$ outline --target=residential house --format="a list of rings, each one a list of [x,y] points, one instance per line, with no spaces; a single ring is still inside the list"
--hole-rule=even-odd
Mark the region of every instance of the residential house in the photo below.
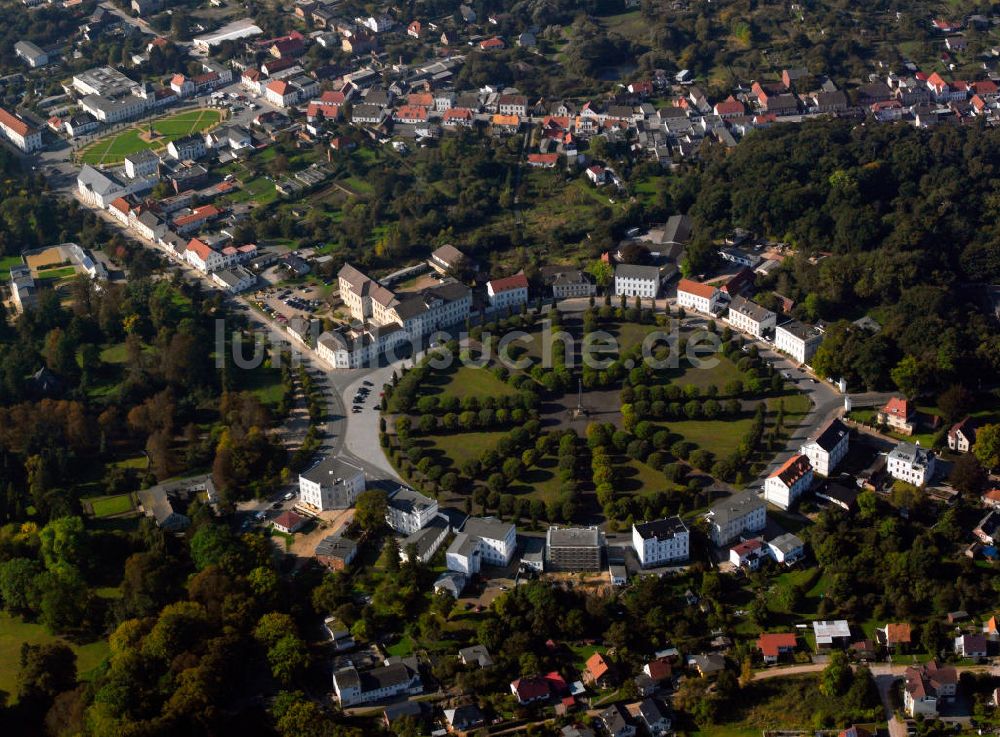
[[[545,565],[549,570],[566,571],[600,570],[604,540],[602,533],[597,527],[567,527],[551,526],[547,529],[545,556]]]
[[[328,455],[304,471],[299,476],[299,501],[309,507],[318,511],[326,511],[336,509],[345,509],[353,507],[358,495],[366,489],[366,477],[362,469],[333,455]]]
[[[885,425],[899,434],[910,435],[914,432],[915,424],[912,420],[914,412],[913,406],[907,399],[893,396],[876,414],[876,421],[880,424]]]
[[[285,511],[272,521],[274,528],[281,532],[288,534],[296,532],[303,527],[309,519],[292,511]]]
[[[618,264],[615,269],[614,278],[614,284],[615,294],[621,296],[655,299],[659,291],[661,283],[661,272],[658,266],[631,264]]]
[[[131,179],[150,177],[158,175],[160,161],[158,155],[147,149],[126,155],[124,163],[127,176]]]
[[[826,650],[845,647],[849,644],[851,635],[849,623],[845,620],[818,620],[812,622],[817,650]]]
[[[548,700],[551,694],[548,681],[541,677],[536,676],[516,679],[510,683],[510,689],[519,704],[524,705]]]
[[[468,704],[450,709],[444,709],[444,717],[450,731],[461,733],[470,733],[484,726],[486,721],[485,717],[477,705],[473,704]]]
[[[124,226],[127,226],[129,222],[129,217],[131,210],[131,205],[128,200],[123,197],[119,197],[110,203],[108,207],[109,213]]]
[[[426,523],[422,528],[411,533],[399,543],[399,557],[402,562],[410,562],[412,554],[420,563],[427,564],[436,553],[451,531],[450,521],[444,514],[437,514]]]
[[[764,485],[764,495],[766,500],[782,509],[787,510],[806,491],[810,488],[813,478],[813,470],[809,460],[805,455],[795,454],[771,474],[767,478]]]
[[[225,267],[227,261],[220,252],[213,249],[199,239],[195,238],[188,243],[184,256],[186,261],[200,271],[204,273],[209,273]]]
[[[543,267],[542,274],[545,284],[550,287],[552,297],[556,299],[563,299],[583,297],[589,297],[596,294],[596,286],[583,271],[560,266],[555,267]]]
[[[427,262],[429,266],[442,276],[453,274],[466,267],[474,268],[474,264],[468,260],[465,254],[452,245],[447,244],[440,247],[433,252]]]
[[[458,657],[461,663],[466,666],[470,666],[475,665],[481,668],[488,668],[493,666],[494,662],[489,652],[485,646],[481,645],[474,645],[458,650]]]
[[[145,239],[155,243],[164,234],[166,227],[163,221],[151,210],[134,208],[130,211],[129,218],[129,227]]]
[[[586,681],[598,688],[607,688],[613,686],[616,679],[615,669],[613,665],[606,655],[599,652],[595,652],[586,660],[584,677]]]
[[[917,486],[922,486],[931,480],[934,474],[935,462],[934,456],[926,449],[919,445],[901,441],[889,454],[887,458],[887,471],[891,477]]]
[[[525,117],[527,114],[527,98],[522,95],[517,95],[508,94],[504,95],[500,95],[497,102],[497,112],[502,115]]]
[[[646,522],[632,524],[632,544],[642,567],[653,567],[687,560],[689,553],[689,531],[683,520],[677,516]]]
[[[244,267],[239,265],[234,265],[232,267],[213,272],[211,278],[219,287],[231,294],[238,294],[253,288],[257,283],[258,276]]]
[[[1000,539],[1000,511],[994,510],[988,511],[987,515],[980,520],[973,532],[976,538],[986,545],[995,545]]]
[[[903,693],[905,710],[910,717],[921,715],[925,717],[937,717],[940,703],[953,700],[957,692],[958,674],[954,667],[939,665],[935,659],[923,665],[907,667],[904,677],[905,681]]]
[[[694,668],[702,678],[706,678],[716,675],[725,669],[725,658],[722,654],[701,654],[693,655],[688,658],[688,665]]]
[[[995,488],[986,491],[981,496],[981,502],[987,507],[996,510],[1000,510],[1000,488]]]
[[[761,634],[756,643],[756,647],[762,654],[764,665],[776,664],[782,655],[791,655],[797,647],[797,635],[793,632],[788,633],[769,633]]]
[[[446,565],[449,570],[471,576],[479,573],[487,552],[492,553],[488,565],[504,565],[508,564],[516,543],[516,531],[513,525],[506,525],[490,518],[482,521],[487,524],[480,525],[484,534],[491,536],[484,540],[474,533],[464,530],[458,533],[446,552]],[[493,544],[497,547],[490,546],[486,540]],[[487,525],[495,530],[487,529]]]
[[[668,733],[671,729],[672,723],[671,713],[658,701],[652,698],[644,698],[638,705],[638,715],[648,734],[654,737]]]
[[[386,520],[391,529],[405,535],[410,535],[420,530],[438,515],[438,502],[425,496],[417,491],[404,487],[400,487],[388,498],[387,505]]]
[[[965,453],[970,452],[975,442],[975,422],[968,416],[951,427],[948,432],[947,437],[948,446],[950,450],[961,453]]]
[[[517,274],[503,278],[490,280],[487,284],[487,293],[490,309],[494,311],[508,309],[513,310],[519,308],[523,305],[527,305],[529,284],[527,278],[522,271]]]
[[[174,506],[174,500],[164,487],[152,487],[137,492],[139,504],[139,510],[149,517],[153,518],[158,527],[168,532],[180,532],[187,528],[191,521],[187,516],[177,511]]]
[[[806,364],[810,361],[816,350],[822,342],[823,336],[821,332],[813,327],[795,320],[790,320],[785,323],[776,327],[775,332],[774,345],[776,349],[789,355],[801,364]]]
[[[849,447],[850,430],[839,418],[834,418],[821,428],[815,437],[809,439],[800,449],[800,453],[808,459],[815,473],[828,478],[847,454]]]
[[[355,648],[355,641],[350,631],[342,621],[335,616],[327,616],[324,621],[324,629],[334,647],[334,652],[341,652]]]
[[[692,309],[701,313],[711,315],[715,314],[720,298],[719,290],[713,286],[696,282],[686,279],[681,279],[677,288],[677,304],[680,309]]]
[[[737,569],[746,568],[751,571],[757,570],[764,561],[769,558],[769,551],[761,539],[753,538],[742,542],[730,548],[729,555],[730,563]]]
[[[325,537],[319,542],[314,550],[314,558],[321,564],[333,571],[343,571],[352,563],[358,552],[358,542],[338,534]]]
[[[10,286],[11,298],[19,314],[23,314],[26,310],[35,308],[38,304],[38,298],[36,284],[31,274],[31,270],[27,265],[19,264],[11,267],[9,271],[10,277]]]
[[[749,334],[759,339],[774,329],[776,322],[776,314],[757,304],[740,296],[734,296],[730,302],[727,320],[733,328],[741,332]]]
[[[767,543],[770,555],[779,564],[791,565],[803,558],[805,553],[804,542],[796,535],[792,533],[783,533]]]
[[[611,737],[634,737],[636,733],[636,727],[629,721],[627,713],[618,703],[613,705],[600,712],[597,718],[606,733]]]
[[[339,669],[334,672],[333,679],[334,694],[341,707],[344,708],[400,695],[416,695],[421,693],[423,689],[416,658],[406,658],[398,662],[394,662],[364,671],[360,671],[353,666]]]
[[[884,627],[876,629],[876,636],[881,644],[889,650],[893,652],[904,652],[909,649],[912,642],[912,632],[910,623],[888,623]]]
[[[181,161],[196,160],[204,156],[207,152],[204,139],[199,135],[193,135],[170,141],[167,146],[168,154],[176,160]]]
[[[714,545],[723,546],[744,534],[753,534],[762,531],[766,524],[766,503],[751,489],[733,495],[716,503],[706,515],[709,523],[709,536]]]
[[[435,581],[433,585],[433,590],[435,594],[440,593],[446,593],[454,599],[458,599],[461,595],[467,583],[467,578],[464,574],[453,571],[444,571]]]
[[[716,104],[712,110],[715,114],[724,119],[740,117],[745,115],[746,110],[744,104],[731,95],[727,99]]]

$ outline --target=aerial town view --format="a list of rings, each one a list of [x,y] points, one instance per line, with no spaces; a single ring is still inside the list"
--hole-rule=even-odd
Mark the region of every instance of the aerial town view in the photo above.
[[[1000,734],[1000,3],[962,0],[451,0],[0,0],[0,735],[41,737],[347,737],[440,735],[570,737],[925,737]]]

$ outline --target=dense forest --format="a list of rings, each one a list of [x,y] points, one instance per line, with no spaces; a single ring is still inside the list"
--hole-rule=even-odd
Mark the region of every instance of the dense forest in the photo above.
[[[789,244],[796,253],[763,282],[763,303],[775,305],[775,293],[794,300],[796,317],[829,323],[828,337],[816,358],[816,367],[823,375],[845,376],[855,385],[890,388],[893,383],[911,397],[942,390],[962,376],[995,376],[1000,369],[1000,335],[983,308],[987,295],[981,285],[1000,280],[1000,239],[992,226],[1000,184],[1000,130],[944,125],[929,131],[909,127],[830,122],[779,126],[748,136],[729,156],[715,150],[699,173],[676,184],[672,190],[678,210],[690,210],[696,222],[697,241],[689,251],[686,269],[696,274],[713,265],[716,250],[711,241],[739,227]],[[883,327],[876,333],[849,323],[867,314]]]

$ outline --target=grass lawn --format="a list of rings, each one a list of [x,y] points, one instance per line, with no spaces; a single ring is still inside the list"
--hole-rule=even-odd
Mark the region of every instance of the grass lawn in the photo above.
[[[112,364],[124,364],[127,359],[127,352],[125,342],[114,344],[103,349],[100,354],[100,358],[103,363]]]
[[[263,205],[271,204],[277,197],[274,182],[262,176],[247,180],[239,189],[224,198],[227,201],[234,203],[253,201]]]
[[[280,369],[268,367],[262,365],[252,370],[242,370],[235,372],[235,382],[240,390],[252,392],[262,403],[276,406],[280,401],[284,392]]]
[[[671,433],[682,436],[684,440],[695,444],[698,448],[710,451],[718,458],[724,458],[737,450],[742,439],[749,431],[754,420],[750,414],[745,417],[738,419],[698,420],[683,420],[667,422],[667,427]]]
[[[120,495],[100,497],[89,500],[94,516],[99,518],[128,513],[134,509],[134,506],[131,493],[120,494]]]
[[[37,279],[42,280],[60,280],[74,277],[77,273],[75,267],[71,266],[67,266],[50,269],[48,269],[38,272]]]
[[[8,256],[4,257],[0,257],[0,281],[7,282],[10,277],[10,269],[15,266],[20,265],[24,262],[20,256]]]
[[[387,648],[386,649],[386,653],[390,656],[406,657],[412,655],[414,647],[414,642],[409,636],[405,636],[393,645]]]
[[[480,398],[509,396],[516,393],[513,387],[495,377],[489,369],[479,369],[467,366],[462,366],[452,373],[438,372],[430,373],[421,386],[422,393],[426,395],[437,395],[441,397],[456,397],[461,400],[469,396],[474,396]]]
[[[462,432],[446,435],[428,435],[423,438],[424,442],[429,442],[432,454],[436,452],[452,460],[456,468],[460,467],[467,460],[479,457],[485,450],[494,448],[496,444],[506,433],[502,431],[487,431],[485,432]]]
[[[522,472],[519,478],[509,487],[508,492],[515,495],[533,499],[537,498],[545,502],[559,498],[561,483],[558,476],[558,459],[554,456],[547,455],[539,460],[535,466]]]
[[[222,121],[222,111],[213,109],[198,109],[185,111],[131,128],[93,143],[83,151],[80,158],[83,163],[94,164],[113,164],[122,162],[127,155],[148,149],[156,151],[165,149],[168,143],[193,133],[205,131]],[[144,140],[141,135],[150,125],[159,136],[151,141]]]
[[[41,644],[62,641],[59,637],[48,634],[42,625],[24,622],[19,617],[13,617],[5,613],[0,613],[0,691],[13,695],[16,688],[16,680],[19,667],[20,650],[22,643]],[[77,655],[77,670],[81,679],[88,680],[93,676],[94,672],[110,653],[107,641],[101,640],[96,642],[80,646],[66,642]]]

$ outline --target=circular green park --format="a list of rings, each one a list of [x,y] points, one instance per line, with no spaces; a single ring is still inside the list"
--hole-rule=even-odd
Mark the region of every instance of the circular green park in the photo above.
[[[111,165],[121,163],[128,155],[145,150],[160,152],[171,142],[195,133],[202,133],[218,125],[223,119],[223,110],[209,108],[182,111],[151,121],[138,124],[117,133],[102,138],[83,149],[79,154],[80,163],[95,165]]]
[[[391,461],[412,486],[471,513],[494,513],[521,522],[611,522],[689,513],[755,478],[809,412],[810,402],[737,335],[721,324],[698,325],[646,309],[604,304],[574,315],[521,313],[469,330],[469,341],[449,343],[437,349],[451,358],[449,366],[435,369],[430,356],[392,379],[384,401],[382,442]],[[581,359],[585,336],[599,332],[614,339],[614,348],[597,347],[603,368],[586,367]],[[708,365],[689,358],[688,344],[707,341],[713,345]],[[526,337],[510,343],[509,355],[520,363],[516,368],[498,358],[499,345],[513,330]],[[643,341],[648,342],[654,362],[643,360]],[[546,341],[554,333],[564,333],[570,340],[557,339]]]

